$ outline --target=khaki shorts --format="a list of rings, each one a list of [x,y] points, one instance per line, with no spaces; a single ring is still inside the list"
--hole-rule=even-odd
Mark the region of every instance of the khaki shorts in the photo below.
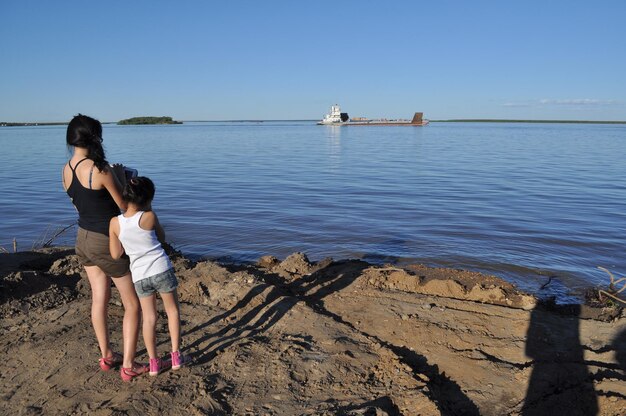
[[[83,266],[97,266],[105,272],[109,276],[114,277],[122,277],[130,273],[129,264],[129,259],[125,254],[118,260],[113,259],[110,254],[109,243],[109,237],[103,234],[86,230],[79,227],[77,235],[75,250],[78,257]]]

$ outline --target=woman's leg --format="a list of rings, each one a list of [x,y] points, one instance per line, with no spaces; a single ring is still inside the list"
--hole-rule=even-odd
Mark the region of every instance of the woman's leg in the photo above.
[[[108,317],[108,305],[111,294],[111,279],[97,266],[85,266],[85,270],[91,287],[92,298],[91,313],[92,324],[97,338],[102,357],[107,358],[112,356],[112,351],[109,344]]]
[[[157,319],[156,300],[156,294],[151,294],[151,295],[139,298],[141,306],[143,323],[142,323],[144,343],[148,352],[148,354],[151,359],[158,358],[156,344],[156,323]]]
[[[123,354],[123,368],[131,368],[133,364],[135,356],[139,329],[140,309],[139,301],[132,280],[131,275],[129,274],[122,277],[112,279],[119,292],[124,307],[123,330],[124,351]]]
[[[172,292],[168,293],[160,293],[168,319],[168,327],[171,339],[172,347],[172,352],[178,351],[180,346],[180,327],[179,306],[176,289]]]

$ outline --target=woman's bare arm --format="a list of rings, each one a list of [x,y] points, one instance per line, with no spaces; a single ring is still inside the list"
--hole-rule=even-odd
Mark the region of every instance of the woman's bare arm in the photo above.
[[[122,195],[122,186],[116,175],[108,165],[102,172],[97,171],[97,169],[94,170],[94,175],[97,174],[102,184],[107,190],[110,194],[120,209],[124,211],[127,209],[127,203],[123,200]]]

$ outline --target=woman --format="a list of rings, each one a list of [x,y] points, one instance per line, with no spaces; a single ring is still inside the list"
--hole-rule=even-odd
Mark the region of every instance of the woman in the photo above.
[[[123,381],[129,381],[147,371],[147,367],[134,363],[139,328],[140,306],[131,277],[128,258],[114,259],[110,256],[108,235],[110,219],[120,214],[120,209],[125,210],[126,204],[122,198],[122,185],[119,178],[125,182],[123,166],[110,167],[106,160],[102,143],[102,127],[100,122],[90,117],[79,114],[69,122],[66,136],[68,148],[73,151],[73,155],[63,169],[63,185],[79,214],[76,253],[85,269],[91,287],[92,295],[91,318],[101,352],[100,366],[105,372],[122,363],[120,373]],[[109,342],[108,319],[108,305],[111,294],[111,279],[119,291],[124,308],[123,329],[124,348],[123,357],[112,350]]]

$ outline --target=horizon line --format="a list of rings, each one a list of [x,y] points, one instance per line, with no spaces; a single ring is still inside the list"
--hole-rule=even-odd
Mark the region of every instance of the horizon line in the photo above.
[[[626,120],[594,120],[562,119],[501,119],[479,118],[468,118],[466,119],[429,119],[429,122],[487,122],[514,123],[571,123],[594,124],[626,124]],[[222,119],[220,120],[177,120],[183,123],[200,122],[212,123],[223,122],[254,122],[258,123],[265,122],[315,122],[319,119]],[[68,125],[69,121],[45,121],[23,122],[18,122],[0,121],[0,127],[38,126],[53,125]],[[117,124],[119,121],[103,121],[102,124]]]

